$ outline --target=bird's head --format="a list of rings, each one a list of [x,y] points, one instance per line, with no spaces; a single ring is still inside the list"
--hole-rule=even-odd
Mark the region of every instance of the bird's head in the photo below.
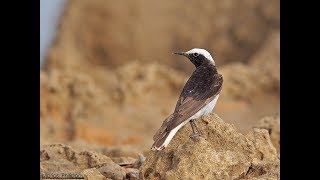
[[[215,62],[209,52],[204,49],[196,48],[194,48],[186,52],[176,52],[172,54],[175,54],[182,55],[186,57],[197,67],[204,63],[210,63],[214,65],[215,65]]]

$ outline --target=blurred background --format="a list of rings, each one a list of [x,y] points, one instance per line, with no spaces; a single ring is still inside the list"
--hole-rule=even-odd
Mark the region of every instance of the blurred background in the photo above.
[[[176,51],[186,51],[196,47],[208,50],[215,60],[219,73],[224,76],[224,85],[214,112],[225,121],[233,124],[243,133],[247,132],[261,117],[279,114],[280,108],[279,94],[280,90],[280,0],[244,0],[240,1],[228,0],[197,0],[156,1],[138,0],[134,1],[86,0],[41,0],[40,13],[40,63],[40,144],[58,143],[81,144],[108,146],[124,146],[142,151],[149,149],[152,143],[152,137],[164,119],[172,113],[182,88],[194,69],[193,65],[187,59],[170,54]]]

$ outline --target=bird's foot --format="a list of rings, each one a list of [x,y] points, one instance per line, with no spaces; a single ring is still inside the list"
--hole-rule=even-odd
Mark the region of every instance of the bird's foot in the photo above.
[[[200,132],[196,132],[198,133],[192,133],[194,134],[190,135],[190,138],[194,140],[197,139],[202,136],[202,133]]]

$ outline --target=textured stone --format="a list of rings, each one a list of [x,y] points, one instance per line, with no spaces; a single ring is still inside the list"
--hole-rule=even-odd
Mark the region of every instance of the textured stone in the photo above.
[[[276,151],[271,142],[268,131],[259,129],[255,129],[245,136],[237,132],[234,126],[226,123],[215,114],[209,114],[197,120],[196,122],[199,128],[203,132],[203,136],[195,140],[190,139],[191,129],[188,124],[178,131],[176,135],[166,149],[162,151],[150,151],[146,156],[146,160],[140,169],[140,178],[145,179],[152,179],[156,178],[161,179],[238,179],[250,177],[260,178],[260,176],[266,176],[272,178],[279,178],[279,165],[280,161],[277,155]]]
[[[258,122],[254,127],[262,129],[266,129],[269,133],[271,140],[273,144],[277,150],[278,154],[280,154],[280,118],[279,114],[277,115],[271,116],[267,116],[258,121]]]
[[[80,173],[86,169],[94,168],[98,169],[101,174],[109,178],[122,180],[125,175],[125,170],[115,163],[108,157],[99,153],[92,151],[83,151],[79,152],[68,146],[61,144],[53,144],[49,145],[45,145],[41,147],[40,152],[40,160],[41,158],[40,164],[42,168],[42,173]]]
[[[90,168],[92,169],[87,169],[83,171],[84,179],[87,180],[107,180],[107,178],[100,173],[96,168]]]

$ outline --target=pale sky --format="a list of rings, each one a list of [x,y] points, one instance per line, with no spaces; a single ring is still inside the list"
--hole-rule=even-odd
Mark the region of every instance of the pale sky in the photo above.
[[[50,45],[55,35],[56,30],[58,22],[57,23],[60,14],[62,13],[64,2],[65,4],[66,0],[40,0],[40,64],[42,67],[44,59],[47,49]]]

